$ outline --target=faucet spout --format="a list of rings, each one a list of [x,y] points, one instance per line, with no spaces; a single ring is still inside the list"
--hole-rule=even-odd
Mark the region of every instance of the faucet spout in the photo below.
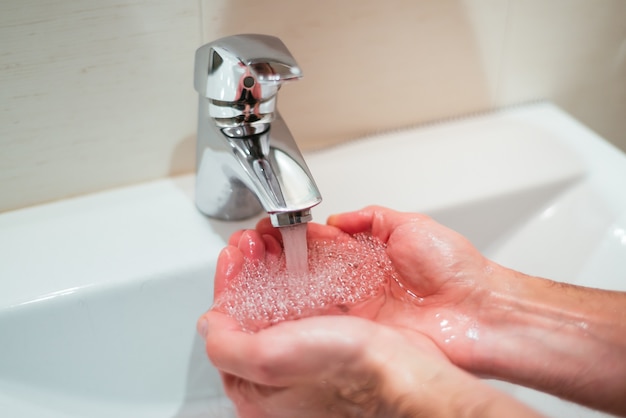
[[[268,213],[274,226],[285,226],[311,221],[310,209],[321,202],[321,195],[294,139],[276,107],[276,96],[282,82],[302,77],[300,70],[282,42],[276,38],[263,35],[237,35],[218,40],[202,47],[196,53],[195,88],[200,93],[197,148],[196,204],[200,211],[211,217],[227,220],[238,220],[248,218],[264,210]]]

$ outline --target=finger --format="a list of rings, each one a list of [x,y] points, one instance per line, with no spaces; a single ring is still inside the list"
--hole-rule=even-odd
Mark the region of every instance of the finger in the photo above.
[[[260,234],[255,230],[247,230],[242,233],[239,241],[237,246],[243,254],[244,257],[251,260],[265,260],[265,242]]]
[[[266,253],[266,259],[277,260],[281,255],[283,250],[281,245],[279,241],[272,235],[268,234],[264,234],[262,237],[264,241],[265,245]]]
[[[196,327],[199,334],[206,339],[209,333],[219,331],[241,331],[241,327],[240,323],[228,314],[212,308],[206,312],[198,319]]]
[[[207,355],[218,369],[257,383],[276,386],[286,386],[307,381],[313,381],[329,371],[329,366],[346,363],[358,359],[366,342],[364,338],[372,335],[372,329],[361,329],[365,325],[371,327],[377,326],[372,323],[356,317],[313,317],[295,321],[287,321],[253,334],[242,332],[231,328],[219,317],[209,312],[205,317],[209,323],[206,341]]]
[[[260,220],[257,224],[255,228],[257,232],[262,235],[272,235],[280,244],[282,241],[282,236],[278,228],[274,227],[271,223],[270,218],[267,217]]]
[[[334,226],[321,224],[317,223],[310,222],[307,226],[307,240],[336,240],[343,237],[349,237],[346,233],[340,229]]]
[[[378,206],[369,206],[361,210],[332,215],[328,218],[327,223],[340,229],[349,234],[353,234],[365,232],[369,232],[386,242],[391,231],[388,228],[384,229],[379,228],[386,216],[392,216],[398,213],[389,209]]]
[[[369,206],[361,210],[329,216],[328,223],[330,225],[335,226],[350,234],[362,232],[369,232],[375,237],[381,240],[382,242],[387,243],[391,234],[401,225],[410,223],[415,224],[424,224],[433,222],[428,216],[416,213],[400,212],[387,208],[379,206]]]
[[[214,281],[214,300],[219,297],[226,287],[228,282],[238,275],[240,272],[244,262],[244,258],[242,252],[237,247],[231,246],[226,246],[220,253],[218,257]]]
[[[235,324],[229,316],[218,311],[210,310],[202,316],[198,322],[198,328],[205,338],[205,349],[208,357],[212,364],[222,372],[248,379],[258,383],[268,383],[259,380],[258,378],[252,379],[255,374],[252,370],[253,364],[258,357],[255,352],[258,348],[258,334],[252,334],[244,332]]]
[[[228,245],[237,246],[241,237],[241,236],[245,230],[239,230],[235,232],[229,237],[228,244]]]

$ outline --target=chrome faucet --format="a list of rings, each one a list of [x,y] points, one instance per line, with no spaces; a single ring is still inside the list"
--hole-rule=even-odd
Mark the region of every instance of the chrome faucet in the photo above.
[[[295,60],[280,39],[271,36],[246,34],[225,37],[200,47],[196,52],[194,86],[199,95],[197,146],[196,204],[200,211],[211,217],[226,220],[241,220],[252,216],[264,210],[268,213],[274,226],[281,227],[307,222],[312,219],[311,208],[321,202],[321,196],[301,153],[276,107],[277,93],[283,82],[300,79],[302,74]]]

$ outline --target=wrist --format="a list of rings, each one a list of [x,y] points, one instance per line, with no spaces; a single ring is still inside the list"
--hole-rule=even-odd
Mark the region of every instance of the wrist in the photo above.
[[[624,294],[575,286],[526,275],[501,267],[495,281],[490,284],[492,291],[483,305],[478,317],[480,336],[474,343],[471,371],[480,375],[495,378],[530,387],[589,406],[606,410],[626,389],[623,378],[626,374],[623,357],[626,353],[626,331],[624,305]],[[586,390],[592,384],[595,391]]]
[[[555,283],[546,280],[525,275],[508,269],[502,268],[497,277],[497,283],[492,283],[490,293],[478,315],[480,335],[475,342],[473,364],[474,372],[490,377],[507,380],[526,385],[532,385],[537,380],[550,380],[550,363],[562,369],[565,365],[572,374],[580,364],[582,353],[577,352],[575,342],[584,337],[586,323],[579,313],[569,311],[561,304],[555,306],[550,304],[550,299],[555,299],[546,294]]]
[[[394,417],[412,417],[433,416],[445,418],[463,417],[468,418],[498,418],[505,416],[512,418],[536,418],[541,416],[525,405],[505,393],[499,391],[472,375],[443,360],[433,359],[427,365],[413,365],[414,369],[411,369],[411,362],[404,362],[400,368],[389,367],[384,375],[385,388],[387,403],[394,406],[383,416]]]
[[[431,341],[420,334],[391,332],[383,328],[376,335],[372,335],[372,343],[365,349],[362,364],[368,364],[364,368],[371,371],[370,376],[376,376],[375,392],[376,407],[366,411],[372,412],[375,408],[376,413],[364,416],[405,417],[433,416],[445,418],[465,417],[470,418],[497,418],[504,416],[515,418],[536,418],[540,416],[528,407],[506,394],[499,391],[472,375],[450,363]],[[360,391],[360,398],[373,398]]]

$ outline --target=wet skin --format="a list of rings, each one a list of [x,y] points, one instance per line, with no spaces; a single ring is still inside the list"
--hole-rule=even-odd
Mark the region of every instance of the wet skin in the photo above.
[[[238,324],[220,312],[210,311],[199,321],[199,328],[206,337],[208,355],[223,374],[229,394],[244,411],[248,406],[255,413],[268,401],[274,408],[288,404],[278,393],[292,400],[304,399],[302,389],[309,396],[320,394],[328,414],[311,416],[352,416],[329,414],[328,408],[337,407],[337,390],[363,372],[377,382],[382,405],[393,405],[392,399],[414,398],[416,388],[436,388],[427,366],[435,367],[435,375],[444,376],[442,387],[454,394],[454,381],[465,382],[474,378],[453,367],[451,363],[473,373],[523,384],[615,413],[626,413],[626,404],[622,395],[626,389],[626,367],[622,361],[626,352],[626,296],[621,293],[586,289],[524,275],[501,266],[483,257],[467,239],[422,215],[398,212],[378,207],[369,207],[360,211],[332,216],[326,225],[308,224],[308,239],[350,240],[355,233],[368,232],[387,244],[388,254],[400,277],[376,312],[360,312],[367,319],[352,317],[320,317],[286,322],[253,335],[242,333]],[[218,260],[214,294],[219,295],[229,280],[236,276],[246,258],[274,262],[282,253],[280,233],[265,219],[255,229],[234,234]],[[492,400],[480,404],[492,407],[511,401],[494,395],[487,389],[482,399]],[[434,405],[407,405],[407,410],[438,411]],[[224,352],[223,342],[233,338],[229,347],[246,347],[230,355]],[[414,384],[399,380],[393,366],[403,364],[404,376]],[[308,375],[306,390],[291,379]],[[608,361],[590,367],[588,359],[599,356]],[[602,390],[593,394],[583,388],[591,382]],[[312,359],[307,370],[301,370],[303,358]],[[346,369],[339,367],[329,371],[328,363],[345,365]],[[472,386],[484,391],[480,382],[471,380]],[[518,406],[512,410],[528,414],[528,409]],[[412,416],[396,410],[392,416]],[[282,363],[278,358],[291,359],[293,363]],[[332,382],[320,389],[320,381]]]

